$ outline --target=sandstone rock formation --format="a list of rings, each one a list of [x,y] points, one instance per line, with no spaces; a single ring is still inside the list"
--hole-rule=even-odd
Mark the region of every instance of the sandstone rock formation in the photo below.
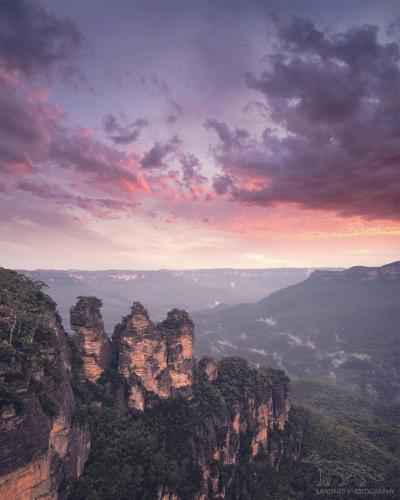
[[[74,395],[69,381],[70,361],[70,351],[66,334],[62,326],[54,304],[49,302],[48,309],[41,316],[35,339],[33,329],[31,340],[25,341],[30,347],[25,349],[25,354],[19,352],[2,361],[0,368],[0,379],[4,385],[5,397],[0,400],[0,499],[20,500],[41,498],[48,499],[62,499],[66,497],[68,485],[81,474],[88,457],[90,446],[89,432],[85,426],[74,422],[75,402]],[[34,320],[35,329],[39,322]]]
[[[279,370],[258,371],[249,367],[246,361],[240,358],[226,358],[217,363],[210,358],[205,358],[199,362],[199,369],[219,392],[224,396],[225,404],[219,406],[208,421],[204,431],[203,427],[199,443],[204,443],[195,453],[203,475],[203,499],[216,498],[225,498],[225,489],[230,485],[229,481],[222,484],[220,474],[224,466],[239,467],[241,446],[241,460],[243,460],[243,448],[249,447],[247,458],[249,464],[257,460],[257,467],[268,467],[277,470],[283,456],[291,457],[294,461],[300,457],[301,429],[290,435],[284,435],[284,430],[290,414],[290,399],[289,382],[286,376]]]
[[[217,362],[213,359],[209,357],[203,357],[199,362],[199,371],[201,375],[205,377],[208,381],[213,382],[211,381],[217,380],[216,379],[218,375],[218,366]]]
[[[171,386],[171,390],[177,389],[179,390],[184,389],[187,395],[191,395],[191,389],[193,381],[193,353],[194,325],[186,311],[175,309],[167,313],[167,319],[162,322],[161,329],[163,336],[166,340],[167,350],[167,361],[169,372]]]
[[[145,308],[138,302],[134,302],[130,312],[115,329],[113,339],[118,357],[118,371],[125,380],[128,388],[128,406],[137,410],[144,410],[148,396],[157,396],[164,399],[169,397],[177,391],[183,393],[190,397],[193,378],[193,336],[194,326],[187,313],[176,309],[168,313],[166,320],[156,325],[151,321]]]
[[[83,361],[83,377],[94,383],[104,370],[110,363],[112,349],[111,343],[105,332],[103,321],[100,310],[103,302],[95,297],[79,297],[77,304],[70,309],[70,320],[71,326],[75,333],[75,341]]]
[[[100,311],[101,301],[94,297],[79,297],[78,303],[71,309],[71,323],[74,333],[68,339],[52,301],[43,294],[46,309],[36,322],[34,307],[30,313],[34,315],[25,326],[29,331],[29,336],[19,338],[20,352],[7,341],[1,339],[0,380],[5,397],[0,402],[0,498],[20,500],[43,499],[65,500],[71,481],[81,475],[89,454],[90,440],[87,428],[74,418],[77,403],[70,382],[83,383],[76,392],[81,404],[94,403],[100,407],[104,401],[119,408],[136,410],[129,417],[136,420],[138,411],[162,412],[157,416],[179,429],[181,443],[185,443],[173,457],[174,476],[188,478],[196,471],[196,500],[224,498],[242,498],[241,485],[235,483],[241,475],[234,472],[245,464],[255,470],[278,469],[282,456],[298,460],[303,430],[293,424],[287,425],[290,414],[290,398],[289,381],[282,371],[266,368],[254,369],[242,358],[228,358],[218,361],[206,357],[195,364],[193,357],[194,325],[186,311],[173,309],[164,321],[156,324],[151,321],[145,308],[138,302],[134,302],[130,312],[115,328],[112,343],[106,336]],[[161,479],[156,495],[161,500],[176,500],[182,496],[169,484],[163,484]],[[82,368],[77,361],[71,365],[73,348],[78,351],[83,362]],[[189,421],[174,422],[175,414],[180,411]],[[161,432],[160,447],[168,448]],[[11,314],[7,311],[3,312],[4,319]],[[159,405],[160,400],[171,400]],[[111,360],[112,347],[115,354]]]

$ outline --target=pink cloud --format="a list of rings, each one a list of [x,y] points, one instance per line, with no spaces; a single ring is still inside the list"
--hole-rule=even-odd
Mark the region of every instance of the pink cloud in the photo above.
[[[196,200],[201,196],[206,196],[211,189],[205,189],[206,178],[199,174],[200,164],[192,157],[187,156],[180,150],[180,141],[175,137],[168,148],[179,160],[176,168],[165,171],[143,169],[135,151],[122,151],[95,138],[92,129],[85,127],[68,128],[63,122],[65,115],[62,110],[48,103],[49,93],[47,89],[39,88],[28,89],[15,72],[7,70],[0,66],[0,129],[4,132],[0,141],[0,174],[2,183],[12,204],[12,192],[23,191],[31,195],[33,204],[35,198],[40,199],[40,206],[47,202],[57,206],[59,211],[74,208],[85,211],[95,218],[108,218],[124,214],[128,215],[140,205],[141,197],[152,197],[157,205],[162,198],[174,203],[189,199]]]

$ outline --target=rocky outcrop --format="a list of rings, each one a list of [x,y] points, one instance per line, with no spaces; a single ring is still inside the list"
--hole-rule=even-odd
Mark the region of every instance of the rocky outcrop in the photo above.
[[[92,382],[96,382],[106,367],[108,367],[111,359],[111,343],[105,332],[104,325],[100,309],[103,303],[95,297],[79,297],[77,304],[70,309],[70,319],[71,327],[75,334],[75,341],[83,362],[83,377]]]
[[[166,339],[167,353],[167,362],[170,379],[170,383],[171,391],[178,390],[184,390],[187,396],[191,395],[191,390],[193,382],[193,354],[194,324],[185,310],[174,309],[167,314],[167,319],[162,322],[161,327],[162,337]]]
[[[11,343],[13,301],[0,314],[0,497],[14,500],[51,499],[63,500],[68,496],[71,483],[81,475],[90,450],[90,440],[87,428],[78,422],[77,399],[81,405],[94,403],[99,410],[104,402],[118,408],[135,410],[128,417],[135,423],[155,417],[152,438],[157,436],[157,444],[171,463],[169,476],[176,480],[165,485],[163,475],[152,491],[152,496],[162,500],[236,498],[249,498],[241,473],[243,465],[254,476],[269,469],[278,470],[282,457],[299,458],[302,430],[293,423],[287,425],[290,418],[290,398],[289,381],[282,371],[266,368],[254,369],[241,358],[226,358],[218,362],[206,357],[195,364],[193,357],[194,325],[185,310],[172,309],[162,323],[153,324],[144,306],[134,301],[130,312],[115,329],[112,344],[106,336],[100,311],[101,301],[93,297],[79,297],[78,303],[71,310],[71,323],[74,333],[68,339],[52,301],[40,291],[40,284],[27,283],[32,288],[26,297],[40,297],[36,304],[25,303]],[[173,484],[181,484],[179,478],[183,478],[185,494],[175,490]],[[143,464],[139,463],[137,471],[138,477],[143,473]],[[137,410],[146,412],[144,418]]]
[[[23,347],[1,363],[0,381],[2,385],[3,396],[0,400],[0,498],[18,500],[42,498],[51,499],[62,499],[66,497],[68,486],[73,480],[81,475],[89,454],[90,440],[87,428],[74,421],[75,399],[69,380],[70,364],[70,351],[67,338],[55,309],[55,304],[49,301],[48,309],[40,314],[40,321],[32,315],[32,337],[28,340],[24,337],[15,345]]]
[[[139,302],[134,302],[129,315],[124,318],[121,324],[117,325],[113,336],[113,340],[118,354],[118,372],[126,382],[128,393],[128,407],[142,411],[145,406],[145,396],[148,391],[162,398],[170,397],[170,386],[167,365],[167,348],[165,340],[160,331],[150,320],[146,310]]]
[[[115,329],[113,338],[118,358],[118,371],[125,381],[128,392],[128,406],[137,410],[143,410],[150,399],[154,396],[164,399],[178,392],[184,393],[190,398],[193,379],[193,337],[194,325],[186,312],[175,309],[169,313],[165,321],[156,325],[151,321],[145,308],[138,302],[134,302],[131,311]]]
[[[205,357],[200,360],[199,365],[199,374],[203,377],[204,377],[210,382],[215,381],[218,375],[218,365],[216,361],[212,358],[208,357]]]
[[[290,413],[290,400],[289,381],[282,371],[270,369],[258,370],[251,368],[242,358],[225,358],[217,364],[210,358],[199,361],[199,368],[204,374],[211,373],[212,385],[223,396],[225,403],[217,406],[217,401],[213,402],[217,409],[209,419],[199,442],[205,444],[196,453],[203,477],[203,489],[201,498],[225,498],[227,489],[235,491],[236,486],[232,485],[234,473],[225,481],[221,481],[221,471],[227,466],[231,466],[233,472],[246,455],[246,462],[256,464],[258,469],[267,467],[277,470],[283,455],[296,460],[300,457],[301,429],[296,430],[295,434],[287,432],[286,426]]]
[[[185,414],[191,415],[190,407],[194,413],[190,427],[182,425],[182,432],[187,434],[180,437],[186,442],[186,447],[181,449],[176,465],[179,477],[189,477],[193,470],[197,470],[201,478],[196,492],[189,497],[198,500],[206,500],[228,498],[252,498],[243,475],[244,468],[256,477],[257,473],[266,474],[271,470],[278,470],[283,456],[295,461],[299,459],[302,439],[302,429],[295,421],[291,421],[289,381],[282,371],[271,369],[255,369],[249,366],[246,361],[240,358],[226,358],[216,363],[211,357],[200,360],[196,369],[194,398],[187,403]],[[160,498],[181,498],[176,492],[160,487]]]
[[[177,494],[173,492],[170,488],[166,487],[160,487],[157,492],[157,500],[178,500],[178,498]]]

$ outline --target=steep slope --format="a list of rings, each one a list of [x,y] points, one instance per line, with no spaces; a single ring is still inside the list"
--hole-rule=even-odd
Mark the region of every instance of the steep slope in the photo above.
[[[167,318],[161,323],[155,324],[150,320],[147,310],[138,302],[134,302],[130,314],[123,318],[122,322],[116,326],[113,336],[113,343],[118,361],[118,372],[126,384],[128,395],[127,402],[130,409],[143,410],[146,404],[146,393],[150,393],[157,397],[164,399],[177,394],[182,394],[190,397],[192,393],[193,375],[193,350],[194,324],[185,311],[174,309],[167,314]]]
[[[194,324],[184,310],[172,309],[165,320],[156,324],[152,322],[146,309],[138,302],[134,302],[129,313],[115,328],[113,336],[113,358],[100,376],[94,380],[86,371],[84,361],[77,369],[85,377],[80,386],[86,389],[78,391],[81,410],[88,420],[96,443],[84,478],[77,485],[71,497],[121,498],[205,499],[229,497],[228,490],[236,491],[239,486],[235,483],[243,462],[252,470],[277,470],[282,459],[299,460],[302,430],[299,426],[289,424],[290,412],[290,398],[289,381],[282,371],[264,368],[259,370],[249,367],[245,360],[238,358],[225,359],[217,363],[208,357],[197,364],[193,357]],[[83,361],[87,356],[84,350],[86,345],[93,352],[93,344],[81,339],[82,335],[92,339],[92,329],[85,328],[76,332],[73,338],[79,346],[78,351]],[[77,305],[70,310],[73,317],[80,311],[79,324],[88,325],[88,308],[81,304],[96,303],[95,299],[81,297]],[[101,312],[96,308],[96,324],[101,324]],[[103,466],[107,473],[99,473]]]
[[[111,360],[111,343],[105,332],[104,325],[100,309],[103,303],[95,297],[79,297],[77,304],[70,309],[70,321],[71,327],[75,334],[74,337],[77,348],[82,357],[83,367],[83,377],[94,383],[109,365]]]
[[[0,268],[0,498],[21,500],[37,498],[65,498],[70,482],[81,474],[89,453],[90,441],[87,427],[74,421],[75,401],[69,378],[71,355],[67,337],[55,308],[55,303],[41,291],[44,286],[12,271]]]
[[[400,310],[399,305],[400,263],[396,262],[379,268],[352,268],[341,272],[317,271],[305,281],[274,293],[260,302],[229,307],[219,311],[207,311],[193,315],[197,326],[198,350],[201,354],[226,355],[241,355],[255,363],[270,364],[286,369],[291,376],[326,376],[351,383],[363,393],[371,396],[380,395],[390,398],[394,397],[400,385],[400,375],[398,367]]]
[[[106,336],[100,309],[102,304],[96,297],[81,297],[71,311],[71,320],[74,330],[69,337],[63,329],[53,301],[42,292],[43,285],[11,271],[0,270],[0,498],[19,500],[44,498],[57,500],[156,499],[160,500],[263,499],[285,500],[313,498],[317,492],[318,474],[315,459],[343,461],[370,473],[366,487],[397,488],[398,449],[392,439],[396,428],[388,408],[377,402],[369,407],[354,397],[354,391],[347,395],[337,386],[313,386],[313,380],[296,387],[296,396],[315,404],[314,393],[323,390],[327,400],[320,409],[325,415],[310,409],[292,407],[289,380],[282,370],[264,367],[254,368],[238,356],[217,361],[207,357],[197,362],[193,356],[194,325],[186,311],[173,309],[161,323],[153,323],[141,303],[134,302],[130,311],[115,328],[112,343]],[[376,272],[373,280],[397,280],[393,268]],[[356,406],[354,431],[340,406]],[[354,477],[349,485],[356,492],[351,496],[339,495],[334,498],[363,498],[355,490],[359,485]],[[332,398],[337,408],[334,418],[328,416]],[[332,278],[323,275],[316,277],[324,282]]]
[[[299,461],[302,436],[301,424],[291,420],[288,387],[288,380],[282,372],[274,370],[256,370],[248,366],[244,360],[238,358],[224,359],[215,366],[219,374],[211,382],[202,368],[197,368],[192,398],[180,397],[165,398],[143,412],[121,414],[113,408],[95,405],[87,407],[87,414],[93,438],[93,454],[82,478],[76,485],[70,499],[94,498],[99,499],[117,498],[121,500],[127,499],[200,500],[230,498],[253,498],[246,494],[259,473],[270,479],[283,460],[294,462]],[[242,480],[246,470],[247,480]]]

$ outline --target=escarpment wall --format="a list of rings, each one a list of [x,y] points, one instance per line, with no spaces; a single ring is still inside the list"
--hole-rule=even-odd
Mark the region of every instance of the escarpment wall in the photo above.
[[[16,500],[43,498],[64,499],[67,494],[68,484],[81,475],[90,450],[90,439],[87,427],[74,423],[75,401],[69,379],[70,365],[70,352],[65,331],[55,310],[51,306],[41,318],[41,322],[46,325],[47,330],[31,339],[32,347],[25,347],[25,353],[19,352],[6,361],[0,362],[0,377],[4,380],[3,391],[7,391],[6,396],[0,403],[0,498]]]
[[[257,469],[267,468],[277,470],[283,457],[299,460],[302,437],[302,430],[298,428],[289,432],[286,425],[290,415],[290,398],[289,381],[282,371],[270,369],[264,372],[253,369],[242,358],[226,358],[217,363],[209,357],[199,361],[199,383],[206,383],[215,398],[211,403],[214,409],[203,425],[199,425],[196,430],[199,434],[194,459],[201,469],[203,480],[203,486],[199,498],[205,499],[218,498],[225,498],[228,490],[230,495],[239,495],[240,484],[235,484],[235,468],[242,466],[244,461],[249,464],[255,464]],[[226,474],[226,466],[230,466],[230,476]]]
[[[71,308],[71,336],[65,333],[53,304],[45,314],[46,334],[37,338],[20,353],[0,362],[0,375],[5,381],[12,397],[0,403],[0,498],[19,500],[43,498],[65,500],[71,482],[82,474],[90,449],[90,436],[86,427],[77,423],[75,416],[77,403],[103,405],[102,394],[107,396],[107,403],[130,410],[133,420],[139,416],[138,411],[144,411],[148,417],[154,412],[172,411],[173,417],[177,408],[185,408],[183,413],[189,420],[178,425],[184,445],[179,452],[172,455],[174,471],[178,477],[187,478],[196,470],[199,484],[194,500],[205,500],[221,498],[241,498],[240,471],[245,464],[256,470],[277,470],[283,457],[298,460],[301,443],[301,430],[287,425],[290,414],[290,391],[288,378],[279,370],[251,368],[242,358],[227,358],[217,362],[210,357],[196,362],[193,357],[194,325],[186,311],[173,309],[161,323],[152,322],[145,308],[138,302],[134,302],[129,313],[116,327],[111,342],[105,333],[101,313],[101,301],[94,297],[79,297],[76,305]],[[163,500],[182,498],[169,484],[161,484],[156,495]],[[160,421],[172,422],[159,413]],[[168,448],[167,442],[160,442],[160,447]],[[78,364],[73,353],[77,353],[80,360]],[[70,381],[74,383],[75,397]]]
[[[144,411],[156,407],[158,401],[181,396],[201,413],[204,400],[196,398],[196,391],[204,398],[207,393],[214,394],[207,416],[193,423],[190,429],[191,435],[187,437],[188,447],[182,455],[176,458],[179,474],[183,477],[189,477],[191,468],[197,467],[201,475],[201,485],[197,499],[225,498],[227,491],[235,491],[235,470],[243,465],[243,460],[259,469],[278,469],[283,456],[295,460],[299,457],[301,440],[300,429],[289,435],[286,426],[290,413],[290,394],[289,381],[282,371],[270,369],[257,370],[251,367],[242,358],[227,358],[218,362],[210,358],[204,358],[196,363],[193,358],[194,325],[187,312],[176,309],[169,312],[165,320],[157,324],[151,321],[147,311],[140,302],[134,302],[129,313],[115,328],[112,340],[114,355],[114,367],[124,384],[124,389],[117,398],[124,400],[127,407],[135,411]],[[159,498],[180,498],[166,485],[160,485]],[[226,472],[228,468],[232,473],[229,477]]]

